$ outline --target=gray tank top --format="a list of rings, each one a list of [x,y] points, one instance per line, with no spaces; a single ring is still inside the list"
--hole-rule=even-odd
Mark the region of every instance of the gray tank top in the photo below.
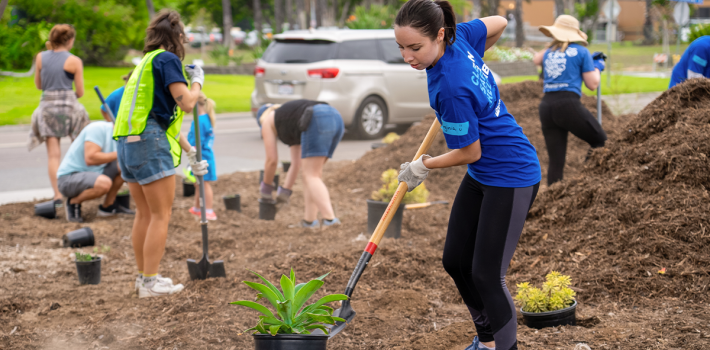
[[[41,71],[41,75],[42,91],[68,90],[72,90],[73,86],[73,74],[66,72],[63,67],[66,61],[72,54],[67,51],[62,51],[58,52],[52,51],[45,51],[41,53],[42,66]]]

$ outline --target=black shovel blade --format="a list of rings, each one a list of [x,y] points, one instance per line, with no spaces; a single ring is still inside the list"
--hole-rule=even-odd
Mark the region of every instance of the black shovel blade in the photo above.
[[[344,300],[340,308],[334,311],[333,316],[342,318],[346,320],[346,322],[336,321],[336,324],[330,328],[329,333],[329,338],[333,337],[346,327],[355,317],[356,313],[352,307],[351,308],[350,300]]]
[[[209,277],[213,278],[222,277],[226,277],[226,273],[224,264],[222,260],[217,260],[219,261],[214,261],[213,263],[209,264]]]
[[[226,274],[224,264],[221,260],[210,263],[203,254],[203,258],[198,262],[192,259],[187,260],[188,269],[190,276],[191,280],[197,280],[195,279],[203,280],[209,277],[215,278],[216,277],[226,277]]]

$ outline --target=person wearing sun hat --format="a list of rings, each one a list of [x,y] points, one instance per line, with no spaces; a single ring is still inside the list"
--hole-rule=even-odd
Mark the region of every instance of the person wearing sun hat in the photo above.
[[[580,102],[582,93],[581,86],[583,81],[588,89],[595,90],[599,85],[601,72],[605,69],[604,56],[601,52],[590,53],[587,48],[587,35],[579,29],[579,21],[570,15],[562,15],[557,18],[552,26],[541,26],[539,30],[545,35],[553,39],[548,47],[534,55],[533,62],[542,67],[544,86],[544,96],[539,106],[539,113],[549,159],[547,178],[548,186],[563,179],[568,133],[572,134],[588,143],[591,148],[603,147],[607,138],[606,134],[592,114]]]

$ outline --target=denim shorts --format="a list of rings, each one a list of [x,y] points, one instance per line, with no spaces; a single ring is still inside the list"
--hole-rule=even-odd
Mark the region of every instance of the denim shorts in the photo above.
[[[301,133],[301,158],[317,157],[324,156],[331,158],[344,133],[344,124],[341,116],[337,110],[329,105],[321,104],[313,106],[313,115],[307,130]]]
[[[139,140],[129,142],[127,137],[120,137],[118,141],[117,153],[122,177],[125,181],[145,185],[160,179],[177,174],[176,173],[170,150],[170,145],[165,132],[155,120],[149,118],[146,123],[146,127]]]

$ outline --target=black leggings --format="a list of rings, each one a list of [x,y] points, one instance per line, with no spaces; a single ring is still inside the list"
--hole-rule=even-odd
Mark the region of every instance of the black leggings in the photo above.
[[[461,184],[452,207],[443,256],[444,268],[453,279],[472,316],[480,341],[484,342],[495,341],[497,350],[517,349],[517,333],[516,310],[505,281],[506,273],[522,231],[527,214],[537,194],[539,183],[533,186],[522,188],[510,188],[486,186],[475,180],[467,172]]]
[[[549,92],[545,94],[539,106],[540,119],[549,157],[549,163],[547,176],[548,186],[563,179],[563,175],[566,155],[568,132],[585,141],[593,148],[603,147],[608,137],[596,119],[581,103],[580,96],[573,92],[565,91],[559,92]]]

